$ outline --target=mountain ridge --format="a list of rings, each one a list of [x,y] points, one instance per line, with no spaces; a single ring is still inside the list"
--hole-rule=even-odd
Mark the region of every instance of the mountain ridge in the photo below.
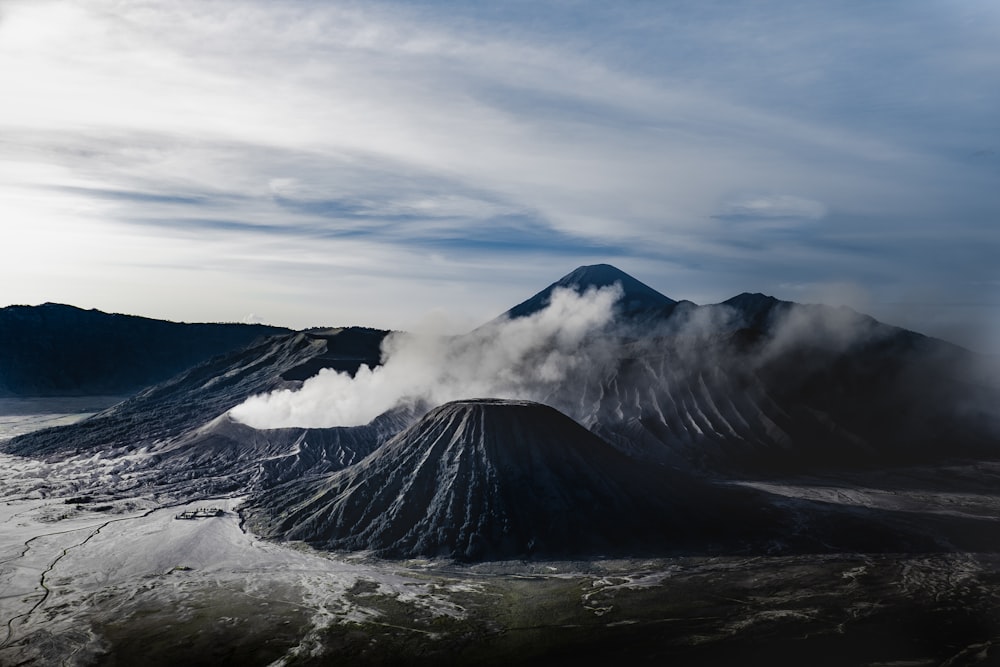
[[[218,323],[179,323],[48,302],[38,306],[10,306],[0,309],[0,395],[21,396],[100,395],[129,394],[156,383],[212,357],[241,348],[264,336],[291,333],[288,329],[256,324]]]
[[[797,304],[746,292],[722,304],[702,306],[683,301],[649,319],[627,319],[582,342],[597,347],[589,363],[575,366],[571,376],[532,397],[561,411],[627,455],[654,467],[676,467],[716,477],[813,472],[999,455],[996,391],[970,383],[965,368],[975,364],[975,355],[950,344],[881,323],[847,309]],[[279,390],[293,390],[323,367],[352,374],[362,364],[379,365],[384,331],[355,327],[304,332],[268,338],[251,347],[214,358],[145,390],[125,402],[78,424],[22,435],[0,444],[5,452],[56,459],[108,451],[146,450],[157,453],[161,480],[183,480],[190,463],[213,478],[200,488],[230,491],[250,483],[271,484],[348,465],[409,426],[434,404],[414,403],[373,425],[326,433],[304,429],[202,428],[254,394]],[[619,270],[598,265],[603,278],[618,278]],[[270,457],[255,473],[253,457]],[[309,446],[293,453],[298,441]]]

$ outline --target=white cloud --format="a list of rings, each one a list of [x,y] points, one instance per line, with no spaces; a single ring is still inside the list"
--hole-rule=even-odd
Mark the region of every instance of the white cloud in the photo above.
[[[825,205],[818,201],[791,195],[783,194],[781,195],[758,195],[737,199],[726,204],[723,209],[722,217],[744,218],[759,220],[779,220],[783,219],[802,220],[820,220],[828,213]]]
[[[233,418],[256,428],[355,426],[365,424],[386,411],[403,405],[425,402],[432,406],[465,398],[505,398],[544,401],[576,372],[591,373],[602,360],[601,345],[583,343],[611,319],[613,305],[621,296],[621,288],[617,285],[597,290],[590,290],[580,295],[570,289],[558,289],[552,292],[550,305],[542,311],[523,318],[493,322],[464,336],[449,338],[434,334],[393,334],[383,342],[383,364],[373,369],[363,365],[354,376],[326,369],[304,382],[300,390],[282,390],[252,397],[231,411]]]
[[[136,8],[120,3],[94,3],[89,11],[63,3],[19,4],[4,32],[18,33],[49,25],[48,37],[5,51],[20,66],[1,69],[0,84],[14,101],[0,114],[0,124],[42,127],[87,127],[91,132],[156,131],[165,142],[234,141],[222,165],[204,162],[206,156],[170,150],[162,162],[147,165],[151,181],[188,173],[216,182],[199,164],[244,180],[263,166],[241,160],[240,143],[302,151],[334,161],[365,162],[378,156],[402,166],[444,175],[538,211],[561,230],[598,237],[648,237],[667,226],[686,231],[711,212],[711,201],[727,189],[803,182],[791,153],[778,165],[764,153],[793,143],[837,157],[869,155],[879,142],[747,106],[718,94],[675,81],[668,87],[581,58],[580,54],[488,34],[460,34],[413,16],[400,20],[376,5],[364,11],[344,9],[338,4],[305,6],[147,2]],[[297,179],[295,174],[259,174],[258,192],[276,179]]]

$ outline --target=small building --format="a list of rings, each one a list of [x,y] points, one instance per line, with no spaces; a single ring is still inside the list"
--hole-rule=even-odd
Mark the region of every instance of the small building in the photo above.
[[[216,517],[226,515],[225,511],[219,508],[200,508],[193,510],[187,510],[179,514],[175,515],[175,519],[182,520],[192,520]]]

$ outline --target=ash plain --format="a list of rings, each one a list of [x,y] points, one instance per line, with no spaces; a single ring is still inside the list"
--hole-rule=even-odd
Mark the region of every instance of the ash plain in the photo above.
[[[1000,552],[989,549],[894,553],[758,554],[585,561],[494,562],[471,565],[426,560],[386,561],[359,554],[317,552],[304,545],[264,542],[243,529],[238,512],[242,496],[181,499],[136,493],[98,499],[74,494],[103,475],[119,480],[142,473],[142,451],[123,456],[81,455],[53,463],[2,455],[0,467],[0,665],[121,665],[538,664],[572,660],[578,663],[666,664],[967,665],[1000,663]],[[836,479],[754,480],[746,484],[790,501],[833,503],[845,508],[890,510],[903,515],[949,519],[971,516],[991,524],[1000,516],[999,467],[985,463],[946,468],[916,468]],[[186,521],[174,518],[181,512],[211,507],[224,510],[221,516]]]

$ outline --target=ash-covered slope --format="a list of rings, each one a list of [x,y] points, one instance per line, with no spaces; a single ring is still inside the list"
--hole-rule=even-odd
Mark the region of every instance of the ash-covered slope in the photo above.
[[[378,364],[378,345],[388,332],[372,329],[348,328],[298,333],[264,339],[246,348],[210,359],[141,392],[83,422],[69,426],[34,432],[0,444],[2,451],[25,456],[56,457],[73,453],[92,452],[125,446],[134,449],[160,442],[174,441],[211,422],[252,395],[277,389],[298,387],[302,375],[312,369],[329,368],[353,371],[362,363]]]
[[[601,380],[588,386],[573,416],[618,447],[638,457],[678,464],[683,462],[707,472],[737,474],[779,473],[938,461],[950,458],[1000,458],[1000,420],[997,413],[998,391],[976,373],[977,355],[953,345],[880,322],[847,309],[796,304],[747,293],[717,306],[679,308],[653,338],[626,343]]]
[[[550,303],[552,292],[558,288],[571,289],[581,294],[588,289],[606,287],[617,284],[621,286],[623,294],[618,304],[618,316],[641,319],[664,316],[670,313],[677,302],[662,294],[608,263],[588,266],[581,266],[525,301],[513,307],[503,315],[508,318],[514,319],[530,315],[544,309]]]
[[[243,509],[249,526],[264,537],[302,541],[331,550],[368,550],[387,557],[437,556],[468,560],[659,553],[737,542],[748,532],[758,541],[767,537],[765,510],[743,501],[752,495],[701,483],[665,469],[655,469],[628,458],[553,408],[530,402],[483,399],[453,402],[440,406],[356,465],[324,478],[292,482],[259,496]]]
[[[321,354],[325,348],[324,341],[300,334],[267,339],[237,352],[211,359],[147,389],[79,424],[34,432],[2,443],[3,451],[24,456],[47,457],[62,457],[70,454],[99,452],[120,447],[135,449],[176,438],[213,420],[252,394],[285,386],[281,374]]]
[[[48,303],[38,306],[11,306],[0,309],[0,395],[43,396],[127,394],[164,380],[211,357],[241,348],[264,336],[289,333],[289,329],[260,325],[230,324],[187,324],[81,309],[71,306]]]
[[[399,409],[381,415],[368,424],[350,427],[258,429],[239,423],[227,414],[153,449],[156,461],[141,477],[144,486],[157,493],[177,497],[257,492],[291,480],[338,471],[356,463],[412,423],[415,417],[411,409]]]
[[[240,351],[209,360],[80,423],[32,433],[0,443],[3,452],[52,460],[98,455],[106,458],[142,451],[119,480],[100,479],[95,492],[120,494],[138,489],[183,496],[231,492],[245,492],[302,475],[331,472],[356,462],[414,420],[413,409],[399,409],[386,414],[367,425],[349,428],[312,429],[298,428],[257,430],[231,420],[226,413],[252,394],[298,386],[298,381],[286,379],[301,374],[303,368],[356,367],[358,363],[376,363],[370,355],[387,332],[367,329],[336,329],[269,338]]]
[[[1000,390],[976,369],[982,362],[968,350],[881,322],[846,308],[796,304],[757,293],[743,293],[722,303],[705,306],[650,296],[644,286],[611,266],[579,267],[543,292],[507,312],[512,318],[542,307],[555,287],[624,284],[625,298],[648,304],[647,309],[619,310],[612,323],[584,340],[577,356],[590,361],[569,371],[563,382],[529,396],[566,413],[630,456],[715,474],[740,476],[930,462],[953,458],[1000,458]]]

